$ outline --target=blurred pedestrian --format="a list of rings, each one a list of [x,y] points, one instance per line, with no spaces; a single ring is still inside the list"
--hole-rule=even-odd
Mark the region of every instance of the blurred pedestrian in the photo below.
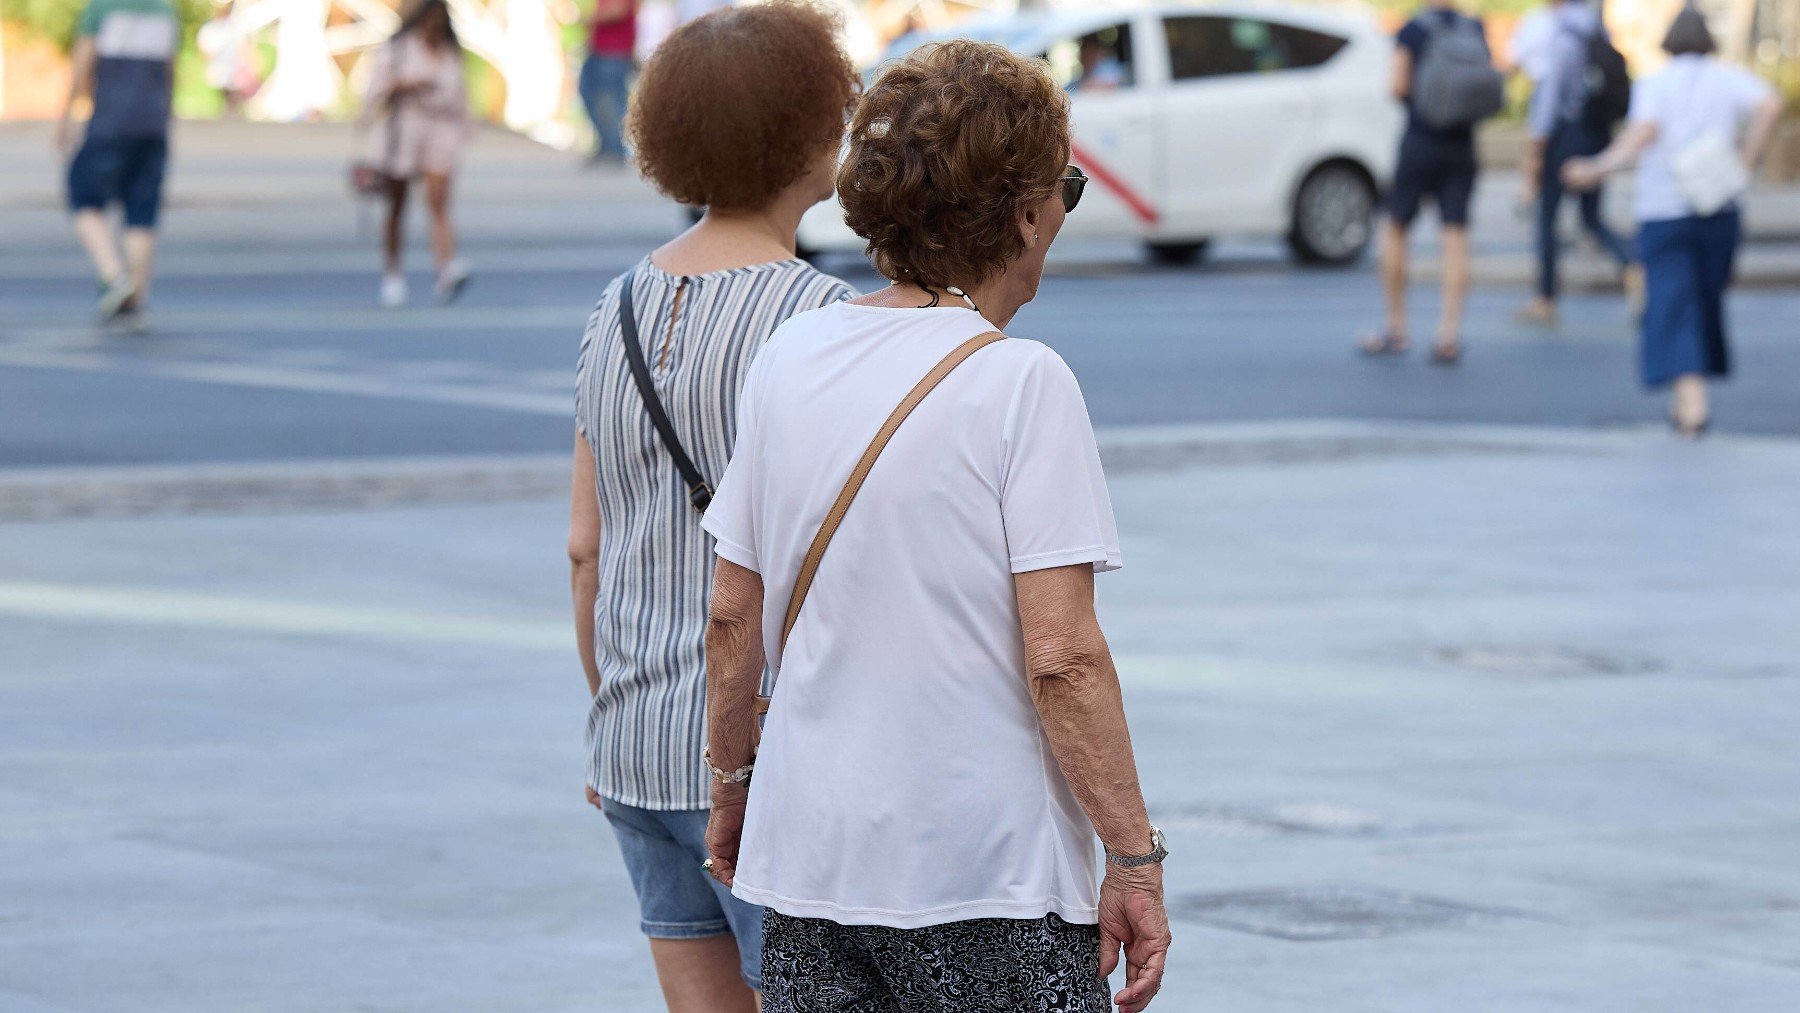
[[[219,93],[225,116],[234,117],[241,115],[244,103],[253,95],[259,83],[255,50],[239,28],[235,19],[234,5],[228,0],[215,5],[212,18],[196,33],[196,46],[205,62],[205,76],[207,83]]]
[[[158,224],[167,159],[174,62],[180,35],[176,14],[168,0],[90,0],[80,15],[71,62],[71,84],[54,133],[58,150],[66,160],[68,200],[75,233],[96,272],[99,288],[95,312],[102,323],[122,322],[131,330],[143,329],[151,285]],[[90,112],[79,148],[74,150],[73,109],[82,97],[90,98]],[[123,208],[123,257],[106,216],[106,209],[115,202]]]
[[[1562,166],[1571,158],[1591,156],[1605,147],[1628,102],[1630,84],[1622,58],[1612,46],[1596,5],[1585,0],[1556,0],[1550,11],[1554,32],[1543,55],[1542,78],[1536,82],[1527,119],[1530,140],[1521,172],[1537,181],[1538,202],[1535,241],[1538,266],[1535,296],[1515,315],[1521,322],[1544,325],[1556,323],[1559,290],[1557,221],[1563,200]],[[1627,293],[1635,305],[1642,296],[1642,269],[1634,264],[1629,244],[1608,226],[1602,214],[1602,192],[1597,188],[1580,194],[1578,202],[1581,224],[1605,252],[1618,264]]]
[[[439,301],[447,304],[459,296],[471,277],[468,264],[460,255],[450,209],[454,177],[472,137],[462,53],[446,0],[416,0],[392,38],[377,51],[366,94],[365,117],[376,117],[368,139],[368,157],[385,178],[387,207],[383,233],[384,270],[379,293],[381,305],[393,309],[405,305],[409,294],[403,267],[404,213],[413,179],[422,179],[426,206],[431,219],[431,242],[436,273],[435,293]]]
[[[1593,190],[1605,174],[1637,162],[1634,207],[1640,226],[1637,249],[1647,271],[1647,303],[1641,322],[1641,377],[1648,387],[1672,386],[1669,421],[1678,434],[1690,438],[1703,433],[1710,420],[1707,379],[1729,375],[1729,360],[1723,302],[1742,228],[1736,196],[1745,188],[1779,118],[1782,105],[1772,86],[1749,71],[1714,58],[1715,44],[1703,15],[1688,7],[1675,17],[1662,46],[1672,57],[1666,69],[1638,84],[1632,100],[1630,126],[1605,150],[1592,159],[1571,159],[1562,172],[1571,188]]]
[[[1130,84],[1129,71],[1117,51],[1117,37],[1110,42],[1099,33],[1092,33],[1081,38],[1078,45],[1079,75],[1068,85],[1069,91],[1098,91],[1116,89]]]
[[[1534,87],[1550,70],[1552,44],[1557,30],[1553,2],[1533,7],[1520,18],[1509,41],[1509,70],[1522,74]]]
[[[638,7],[637,0],[597,0],[588,33],[588,50],[580,72],[579,93],[596,135],[596,146],[589,160],[596,162],[624,163],[625,155],[622,122],[628,106],[628,90],[635,49]]]
[[[1442,301],[1431,361],[1446,365],[1458,362],[1462,349],[1460,333],[1469,284],[1469,211],[1478,170],[1474,138],[1475,124],[1498,109],[1504,83],[1493,66],[1482,23],[1457,11],[1451,0],[1429,0],[1424,10],[1399,30],[1392,74],[1392,92],[1407,108],[1406,127],[1401,139],[1394,180],[1387,199],[1381,263],[1386,315],[1383,331],[1363,341],[1361,349],[1369,355],[1403,354],[1410,347],[1407,302],[1410,228],[1425,199],[1435,202],[1442,234]]]
[[[708,209],[700,221],[608,285],[584,333],[579,361],[570,550],[578,643],[591,694],[586,798],[604,813],[620,843],[666,1001],[676,1013],[751,1013],[760,985],[762,910],[733,896],[702,871],[709,798],[704,746],[706,660],[703,649],[714,559],[699,518],[735,444],[739,391],[752,356],[787,317],[851,297],[855,291],[795,257],[795,234],[805,209],[829,196],[846,114],[859,80],[837,42],[837,20],[819,8],[780,0],[713,13],[674,31],[647,60],[626,126],[640,170],[665,196]]]
[[[1116,530],[1089,418],[1074,374],[1048,346],[998,333],[1036,293],[1047,253],[1086,180],[1069,162],[1068,101],[1043,64],[994,45],[963,40],[930,45],[887,70],[859,105],[836,192],[890,288],[788,321],[751,366],[741,405],[737,450],[704,522],[720,553],[707,640],[714,801],[709,866],[740,898],[766,904],[764,978],[768,1013],[855,1009],[1108,1011],[1106,979],[1124,945],[1127,985],[1114,999],[1125,1013],[1144,1009],[1161,986],[1169,935],[1162,890],[1163,838],[1146,817],[1116,674],[1094,612],[1094,574],[1121,565]],[[766,663],[780,675],[758,751],[752,699]],[[1095,831],[1107,848],[1105,880],[1094,882]]]

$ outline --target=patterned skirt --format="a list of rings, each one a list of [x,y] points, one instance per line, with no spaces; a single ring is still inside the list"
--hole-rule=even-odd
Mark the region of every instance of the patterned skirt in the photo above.
[[[1107,1013],[1111,1009],[1107,983],[1098,973],[1100,933],[1097,925],[1070,924],[1053,913],[1040,919],[976,919],[912,929],[865,925],[845,926],[829,920],[790,917],[768,909],[765,914],[762,974],[764,1013]]]

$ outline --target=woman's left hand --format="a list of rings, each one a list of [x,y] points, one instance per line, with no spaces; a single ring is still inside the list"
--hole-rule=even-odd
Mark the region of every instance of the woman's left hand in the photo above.
[[[735,863],[738,857],[748,792],[747,786],[740,784],[714,784],[712,788],[712,807],[706,835],[708,853],[712,862],[711,875],[727,888],[732,885],[735,874]]]

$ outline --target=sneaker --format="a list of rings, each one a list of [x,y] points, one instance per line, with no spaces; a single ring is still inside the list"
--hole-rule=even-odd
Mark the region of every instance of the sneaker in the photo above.
[[[136,294],[136,286],[128,276],[122,275],[109,282],[102,283],[95,308],[98,320],[103,324],[110,323],[124,312]]]
[[[457,299],[469,283],[471,276],[467,262],[461,258],[456,258],[443,266],[440,270],[436,284],[436,294],[439,302],[446,305]]]
[[[407,282],[403,274],[385,274],[381,280],[379,299],[382,307],[388,309],[404,308],[408,300]]]

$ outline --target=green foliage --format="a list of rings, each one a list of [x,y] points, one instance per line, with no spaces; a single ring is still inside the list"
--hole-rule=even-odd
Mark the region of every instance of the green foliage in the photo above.
[[[0,20],[23,26],[29,32],[52,41],[65,51],[72,47],[81,15],[87,0],[0,0]],[[171,0],[182,26],[184,40],[190,43],[199,26],[210,17],[212,8],[211,0]]]

